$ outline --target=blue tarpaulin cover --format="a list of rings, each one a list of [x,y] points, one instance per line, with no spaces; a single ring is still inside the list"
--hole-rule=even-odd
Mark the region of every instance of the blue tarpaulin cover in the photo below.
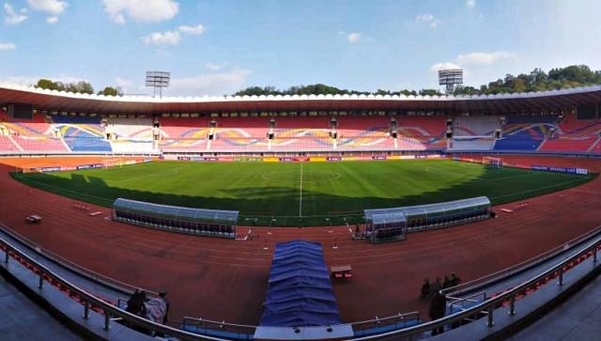
[[[285,327],[297,327],[314,326],[337,325],[341,323],[337,303],[333,292],[328,268],[324,261],[321,243],[310,242],[301,240],[294,240],[289,242],[276,244],[268,284],[268,289],[260,324],[262,326]]]

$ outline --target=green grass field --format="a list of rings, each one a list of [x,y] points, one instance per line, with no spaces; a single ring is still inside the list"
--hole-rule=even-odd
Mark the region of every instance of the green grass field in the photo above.
[[[441,202],[484,195],[489,197],[494,205],[536,196],[575,186],[591,180],[595,175],[588,176],[530,171],[510,168],[497,168],[448,160],[402,160],[398,161],[316,163],[224,163],[156,162],[111,168],[52,173],[14,173],[13,177],[27,184],[79,200],[110,207],[115,199],[120,197],[170,205],[231,210],[240,210],[239,225],[250,225],[255,218],[258,225],[303,226],[352,223],[361,221],[363,209],[393,207]]]

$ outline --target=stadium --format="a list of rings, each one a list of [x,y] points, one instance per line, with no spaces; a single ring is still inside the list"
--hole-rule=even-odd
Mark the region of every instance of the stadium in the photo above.
[[[601,152],[601,86],[526,93],[464,96],[407,96],[341,95],[152,98],[85,95],[4,85],[0,87],[0,150],[2,154],[2,205],[3,229],[4,274],[18,280],[89,337],[108,339],[144,338],[126,323],[183,339],[396,339],[428,337],[432,329],[443,328],[448,338],[502,338],[513,334],[542,311],[598,274],[597,251],[601,246],[599,223]],[[171,304],[168,325],[149,322],[121,310],[123,300],[139,288],[154,294],[167,289]],[[434,288],[446,293],[446,317],[432,321],[428,317],[429,297],[419,297],[424,279],[442,279],[453,274],[462,278],[459,285]]]

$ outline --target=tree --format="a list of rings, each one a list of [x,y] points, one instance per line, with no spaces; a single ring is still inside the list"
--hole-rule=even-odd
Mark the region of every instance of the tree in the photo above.
[[[78,93],[85,93],[90,94],[94,93],[93,87],[90,83],[85,81],[81,81],[74,83],[69,83],[65,84],[61,82],[55,82],[51,80],[47,79],[41,79],[33,86],[37,88],[52,90],[63,91]]]
[[[455,89],[453,93],[455,95],[479,95],[483,92],[479,89],[477,89],[471,86],[460,86],[456,88]]]
[[[33,86],[36,88],[51,90],[56,90],[61,91],[65,90],[63,85],[62,84],[62,83],[53,82],[52,80],[46,79],[41,79]]]
[[[115,88],[110,86],[108,86],[103,89],[103,90],[98,92],[98,95],[111,96],[121,96],[123,95],[122,90],[118,87]]]
[[[405,89],[399,92],[400,95],[409,96],[417,96],[417,92],[415,90],[411,90]]]
[[[424,96],[442,96],[442,94],[439,90],[433,89],[423,89],[419,90],[419,95]]]

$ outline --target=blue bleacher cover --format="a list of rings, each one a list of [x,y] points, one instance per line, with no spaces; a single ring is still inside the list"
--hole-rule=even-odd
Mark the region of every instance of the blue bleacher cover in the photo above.
[[[276,244],[268,284],[268,289],[260,324],[261,326],[282,327],[295,327],[335,325],[340,324],[339,311],[332,288],[328,267],[325,263],[321,244],[300,240],[295,240],[288,242]]]

